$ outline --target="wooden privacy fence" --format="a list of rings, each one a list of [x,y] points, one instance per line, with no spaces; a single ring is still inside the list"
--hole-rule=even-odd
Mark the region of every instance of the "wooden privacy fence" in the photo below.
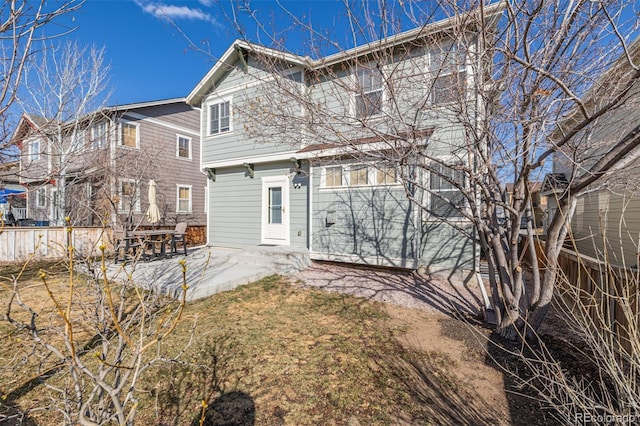
[[[76,256],[100,256],[99,246],[103,241],[109,250],[112,246],[110,232],[101,227],[73,227],[68,233],[68,228],[64,227],[5,227],[0,234],[0,263],[15,262],[23,262],[30,259],[41,260],[54,260],[68,257],[67,250],[70,242],[73,246]]]
[[[43,260],[54,260],[67,257],[67,247],[71,241],[76,257],[86,257],[101,256],[99,246],[104,243],[107,255],[113,254],[113,241],[111,230],[100,227],[72,227],[70,234],[67,227],[13,227],[5,226],[0,233],[0,263],[23,262],[30,259]],[[187,227],[186,239],[189,246],[206,244],[206,227],[202,226]]]
[[[637,346],[640,341],[640,306],[639,287],[640,275],[638,269],[616,265],[563,248],[558,258],[560,271],[556,286],[568,307],[573,310],[573,314],[582,316],[582,321],[604,333],[607,339],[612,338],[619,346],[620,352],[628,354],[635,350],[640,350]],[[543,260],[544,241],[536,241],[536,254]],[[527,249],[521,246],[525,262],[527,259]]]
[[[592,258],[567,249],[563,249],[558,259],[559,265],[565,277],[558,282],[558,288],[569,306],[576,315],[583,315],[589,321],[591,326],[603,331],[606,337],[614,339],[618,344],[622,352],[628,354],[639,349],[636,345],[640,342],[639,329],[640,323],[639,319],[638,272],[637,268],[627,268],[617,265],[608,264],[598,259]]]

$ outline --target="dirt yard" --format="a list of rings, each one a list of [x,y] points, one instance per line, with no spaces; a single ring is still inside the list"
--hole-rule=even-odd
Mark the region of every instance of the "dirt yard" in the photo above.
[[[180,352],[180,363],[159,364],[146,372],[137,385],[141,404],[136,424],[196,424],[203,399],[208,403],[205,425],[415,425],[519,425],[552,424],[535,401],[518,396],[508,376],[496,364],[510,361],[490,348],[490,331],[478,318],[479,294],[473,284],[456,279],[424,278],[416,275],[319,263],[292,278],[273,277],[187,305],[183,322],[157,350],[166,360]],[[31,347],[26,337],[3,322],[0,326],[3,342],[14,342],[0,347],[0,414],[25,410],[26,424],[60,424],[60,418],[46,406],[55,403],[54,393],[48,392],[28,360]],[[44,311],[51,308],[35,270],[24,276],[24,298]],[[65,268],[48,265],[52,278],[60,278],[59,287],[64,290]],[[63,372],[43,380],[59,385],[65,381]],[[4,280],[15,271],[4,268],[0,273]],[[0,294],[0,302],[7,303],[5,289]],[[89,336],[91,324],[84,324]]]

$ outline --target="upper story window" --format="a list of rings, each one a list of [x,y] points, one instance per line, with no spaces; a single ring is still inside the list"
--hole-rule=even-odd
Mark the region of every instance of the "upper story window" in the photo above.
[[[94,149],[98,149],[105,148],[107,144],[107,123],[105,122],[95,123],[91,128],[91,142],[90,147]]]
[[[191,138],[179,135],[177,135],[177,139],[176,154],[178,158],[191,159]]]
[[[431,207],[431,213],[436,217],[455,218],[462,217],[462,210],[465,205],[465,198],[460,188],[464,183],[464,177],[463,172],[440,164],[434,164],[430,173]]]
[[[78,129],[74,129],[71,135],[71,145],[74,150],[81,149],[84,145],[84,131]]]
[[[37,141],[32,141],[29,145],[29,154],[31,161],[36,161],[40,160],[40,152],[41,154],[40,147],[40,141],[36,140]]]
[[[139,132],[138,125],[128,122],[121,122],[120,125],[121,130],[120,133],[120,145],[123,146],[133,148],[139,148]]]
[[[231,99],[227,99],[220,102],[208,104],[208,135],[214,135],[231,131],[232,127],[231,116]]]
[[[383,91],[383,80],[381,71],[374,65],[358,66],[356,73],[358,85],[356,89],[355,100],[355,112],[356,118],[363,119],[382,113]]]
[[[431,52],[431,73],[433,77],[431,91],[431,100],[433,104],[439,105],[453,102],[460,99],[464,99],[466,91],[467,69],[465,52],[456,45],[454,45],[444,46]]]

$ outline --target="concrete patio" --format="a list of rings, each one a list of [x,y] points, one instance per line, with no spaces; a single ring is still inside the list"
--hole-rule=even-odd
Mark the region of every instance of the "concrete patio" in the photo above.
[[[216,247],[205,247],[190,249],[186,258],[186,281],[189,287],[187,291],[187,300],[194,300],[210,296],[221,291],[231,290],[241,285],[251,283],[273,274],[289,275],[299,272],[311,264],[307,249],[276,246],[250,246],[239,250]],[[107,275],[110,279],[124,281],[130,276],[136,285],[175,297],[180,295],[183,281],[181,261],[186,256],[178,256],[171,258],[133,264],[109,262]]]

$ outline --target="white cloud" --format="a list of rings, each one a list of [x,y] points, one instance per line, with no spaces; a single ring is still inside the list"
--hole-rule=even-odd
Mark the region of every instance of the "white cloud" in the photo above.
[[[198,0],[202,5],[206,7],[210,7],[213,3],[213,0]]]
[[[213,16],[197,8],[193,8],[186,6],[169,5],[161,3],[144,3],[139,0],[135,2],[141,7],[143,11],[163,20],[177,20],[181,19],[192,20],[198,20],[216,23],[216,21]],[[200,2],[202,3],[209,2],[205,0]]]

